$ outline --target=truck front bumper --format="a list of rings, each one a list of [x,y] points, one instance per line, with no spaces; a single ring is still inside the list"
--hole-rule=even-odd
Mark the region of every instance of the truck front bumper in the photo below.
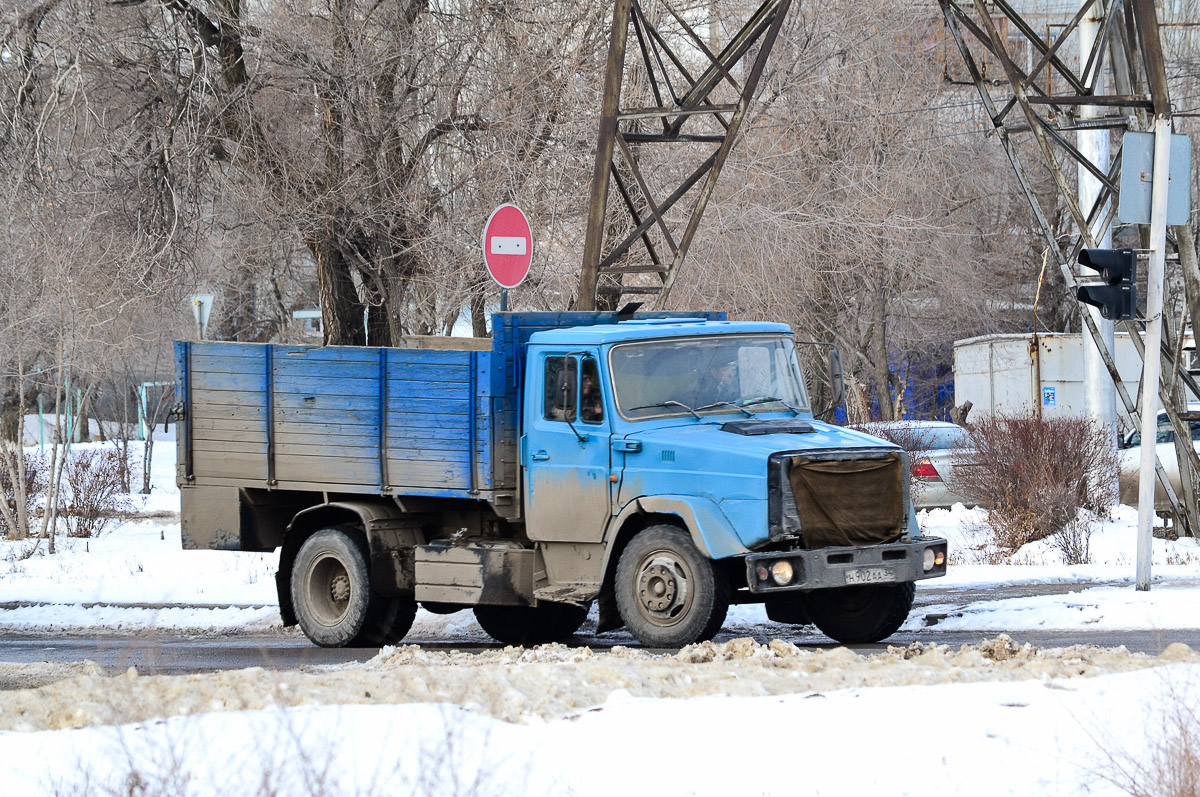
[[[799,590],[804,591],[862,585],[904,583],[945,575],[948,544],[944,538],[921,537],[907,542],[858,547],[830,547],[813,550],[798,550],[756,553],[745,556],[747,582],[751,593],[774,593]]]

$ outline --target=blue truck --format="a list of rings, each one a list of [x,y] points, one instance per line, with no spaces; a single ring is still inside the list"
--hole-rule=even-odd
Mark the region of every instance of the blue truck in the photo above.
[[[411,629],[418,606],[441,614],[471,609],[484,631],[505,644],[537,644],[570,637],[598,605],[598,634],[623,626],[648,647],[678,647],[715,636],[733,603],[763,603],[774,621],[809,625],[846,643],[880,641],[898,630],[912,607],[916,580],[945,575],[947,543],[919,533],[910,501],[908,455],[894,444],[817,420],[810,405],[791,329],[776,323],[728,322],[722,313],[497,313],[491,339],[412,337],[388,348],[177,342],[178,466],[184,547],[281,552],[277,586],[282,619],[320,646],[375,646],[397,642]]]

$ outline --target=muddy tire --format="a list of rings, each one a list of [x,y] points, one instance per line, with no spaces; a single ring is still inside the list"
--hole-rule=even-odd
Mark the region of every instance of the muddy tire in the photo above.
[[[417,610],[417,603],[412,597],[395,597],[390,599],[390,605],[388,612],[391,619],[383,633],[372,635],[369,639],[360,634],[361,646],[369,647],[387,645],[393,645],[401,641],[411,629],[414,622]],[[384,627],[382,622],[378,627]]]
[[[730,585],[717,571],[712,561],[701,554],[686,531],[670,524],[650,527],[637,534],[621,553],[617,567],[614,588],[619,613],[627,628],[644,645],[651,647],[678,647],[710,639],[720,630],[729,609]]]
[[[588,607],[569,604],[544,602],[535,607],[481,605],[474,608],[476,620],[486,633],[504,644],[528,646],[560,641],[569,637],[577,631],[587,617]]]
[[[806,607],[809,618],[821,632],[839,642],[847,644],[879,642],[897,631],[907,618],[914,602],[916,584],[910,583],[881,586],[858,586],[814,591],[807,596]]]
[[[293,564],[290,589],[298,623],[311,642],[323,647],[362,647],[379,645],[404,624],[405,606],[403,600],[389,596],[378,596],[371,593],[366,542],[356,530],[344,528],[329,528],[315,533],[302,544]],[[415,617],[415,604],[411,611]]]

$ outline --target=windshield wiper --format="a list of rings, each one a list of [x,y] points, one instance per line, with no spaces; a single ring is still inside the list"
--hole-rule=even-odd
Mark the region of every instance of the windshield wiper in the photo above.
[[[780,403],[795,415],[800,415],[800,410],[779,398],[772,396],[763,396],[746,402],[742,407],[754,406],[767,403]]]
[[[699,412],[707,409],[711,409],[720,406],[730,406],[740,411],[748,417],[753,417],[754,414],[750,412],[743,407],[735,403],[727,401],[719,401],[696,408]]]
[[[642,409],[675,406],[683,408],[697,419],[702,420],[701,416],[691,407],[681,402],[673,400],[666,400],[666,401],[638,406],[630,408],[630,411]]]

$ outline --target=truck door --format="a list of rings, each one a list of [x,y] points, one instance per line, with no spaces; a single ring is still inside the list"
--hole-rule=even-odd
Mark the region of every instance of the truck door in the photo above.
[[[538,357],[526,389],[526,420],[522,445],[527,533],[530,539],[546,541],[601,542],[610,514],[610,399],[605,394],[595,356],[573,353],[564,355],[547,354]]]

